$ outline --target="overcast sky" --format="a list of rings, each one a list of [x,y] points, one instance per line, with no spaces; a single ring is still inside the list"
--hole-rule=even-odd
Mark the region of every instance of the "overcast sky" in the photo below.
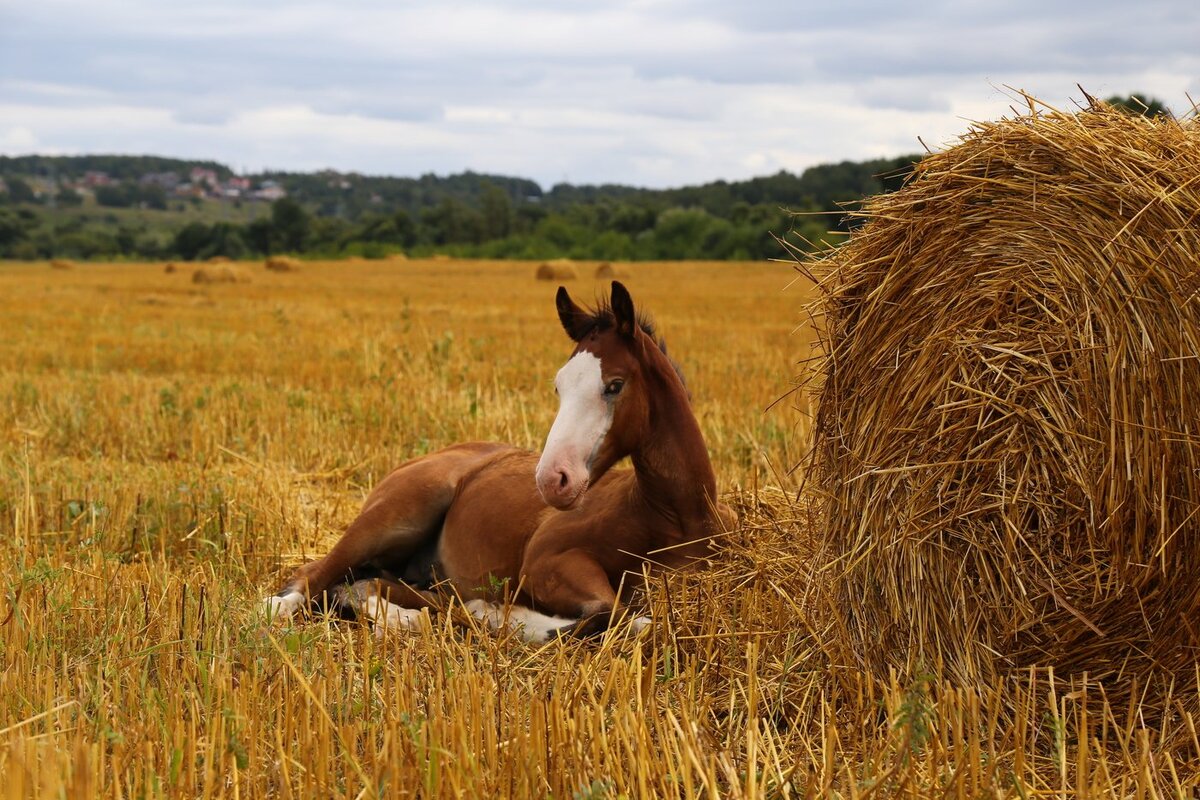
[[[1195,0],[943,2],[785,2],[781,0],[541,0],[460,4],[433,0],[315,3],[298,0],[0,0],[0,153],[143,153],[219,160],[239,169],[338,170],[409,176],[471,170],[532,177],[542,184],[611,182],[659,187],[755,176],[831,161],[897,155],[948,142],[975,120],[999,118],[1014,103],[1010,85],[1065,107],[1081,96],[1075,84],[1098,96],[1141,90],[1157,96],[1179,112],[1189,107],[1185,93],[1200,101],[1200,3]]]

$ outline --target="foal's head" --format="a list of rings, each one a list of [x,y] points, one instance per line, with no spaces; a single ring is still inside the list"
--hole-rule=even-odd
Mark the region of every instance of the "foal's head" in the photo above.
[[[571,358],[558,372],[555,383],[561,406],[548,436],[536,473],[539,491],[547,503],[561,509],[572,508],[589,486],[622,458],[635,452],[648,434],[650,426],[650,393],[662,387],[662,378],[681,387],[682,382],[652,334],[649,324],[638,318],[628,291],[620,282],[613,282],[610,301],[593,312],[576,305],[562,286],[557,292],[556,303],[561,323],[576,346]]]

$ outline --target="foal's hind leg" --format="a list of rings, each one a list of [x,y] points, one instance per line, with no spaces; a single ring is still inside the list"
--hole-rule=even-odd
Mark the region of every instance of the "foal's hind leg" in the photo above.
[[[506,445],[473,443],[454,446],[404,464],[389,475],[372,491],[358,517],[349,525],[341,538],[326,556],[300,567],[278,594],[263,601],[270,617],[289,617],[336,584],[351,577],[354,571],[378,562],[388,566],[402,565],[417,552],[427,540],[438,535],[447,510],[453,501],[460,480],[467,474],[481,467],[498,454],[511,448]]]

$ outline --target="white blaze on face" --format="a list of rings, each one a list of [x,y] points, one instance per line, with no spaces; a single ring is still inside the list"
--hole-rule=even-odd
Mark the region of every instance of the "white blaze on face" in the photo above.
[[[605,400],[600,358],[590,353],[582,352],[572,357],[558,372],[555,383],[560,399],[560,409],[549,433],[537,470],[537,484],[545,502],[559,508],[569,507],[588,486],[590,463],[611,425],[613,405]]]

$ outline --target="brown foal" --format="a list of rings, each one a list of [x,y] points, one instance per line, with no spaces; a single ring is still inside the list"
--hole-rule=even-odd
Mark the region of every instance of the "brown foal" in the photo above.
[[[561,404],[541,456],[503,443],[464,443],[409,461],[392,472],[370,493],[363,508],[327,556],[302,566],[278,594],[264,601],[269,615],[287,617],[340,585],[337,596],[378,627],[415,627],[422,608],[437,608],[438,597],[428,589],[443,581],[494,628],[513,626],[529,641],[542,641],[562,630],[584,635],[607,627],[618,605],[618,591],[627,572],[639,578],[646,562],[676,567],[706,554],[710,538],[733,525],[733,514],[718,501],[714,471],[682,378],[649,324],[637,316],[627,288],[614,281],[610,301],[593,311],[577,306],[561,286],[555,298],[559,317],[576,348],[554,380]],[[493,603],[512,587],[515,606],[506,611]],[[610,469],[628,455],[633,469]]]

